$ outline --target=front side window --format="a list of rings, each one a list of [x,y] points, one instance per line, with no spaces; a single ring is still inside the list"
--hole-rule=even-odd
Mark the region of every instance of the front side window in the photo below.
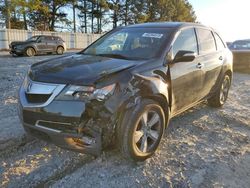
[[[86,49],[83,53],[89,55],[104,56],[117,58],[132,59],[148,59],[156,57],[163,48],[166,43],[168,37],[172,30],[168,28],[124,28],[109,34],[108,34],[96,42]]]
[[[199,46],[200,54],[205,54],[213,52],[217,51],[216,50],[216,46],[215,41],[213,35],[211,31],[206,29],[197,29],[197,32],[199,40]]]
[[[33,42],[38,41],[36,40],[40,37],[38,36],[34,36],[26,40],[27,41]]]
[[[38,42],[44,42],[45,40],[45,36],[40,36],[38,40]]]
[[[197,43],[195,32],[193,28],[192,29],[188,29],[182,30],[175,41],[173,45],[173,52],[174,58],[178,51],[191,51],[198,54]]]

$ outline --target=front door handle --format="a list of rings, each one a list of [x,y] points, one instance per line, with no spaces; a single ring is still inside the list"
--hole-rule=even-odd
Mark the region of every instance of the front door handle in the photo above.
[[[202,63],[198,63],[196,66],[196,68],[200,69],[203,68],[204,65]]]

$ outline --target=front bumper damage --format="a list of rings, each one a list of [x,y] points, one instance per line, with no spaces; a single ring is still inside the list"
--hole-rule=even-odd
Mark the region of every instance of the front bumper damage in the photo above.
[[[63,148],[73,150],[80,152],[87,153],[94,155],[99,155],[102,150],[102,129],[97,124],[97,122],[91,119],[82,121],[82,115],[85,111],[84,104],[74,104],[70,105],[63,101],[58,102],[53,102],[49,105],[44,108],[43,107],[37,108],[27,108],[23,107],[21,103],[19,103],[19,112],[25,131],[31,135],[46,141],[51,142]],[[67,109],[63,108],[57,109],[54,107],[61,103],[60,105],[67,106]],[[82,107],[81,114],[75,112]]]
[[[21,86],[19,93],[19,107],[20,117],[23,123],[25,130],[32,135],[47,141],[50,141],[63,148],[90,154],[97,156],[101,154],[103,148],[108,146],[115,141],[115,136],[116,128],[124,112],[129,109],[134,108],[139,105],[142,97],[149,97],[160,93],[164,93],[167,87],[167,84],[164,80],[153,77],[144,77],[139,75],[135,75],[132,77],[123,77],[127,80],[117,85],[115,92],[105,100],[101,101],[94,100],[78,101],[56,100],[56,96],[62,91],[65,85],[45,84],[45,90],[42,90],[44,83],[33,83],[30,89],[32,93],[32,87],[39,88],[38,92],[45,94],[50,94],[46,102],[42,104],[38,103],[29,103],[26,90],[23,88],[29,88],[30,86]],[[53,89],[52,93],[48,92],[48,88]]]
[[[96,156],[101,154],[102,148],[107,146],[113,141],[114,135],[114,129],[116,122],[114,114],[107,111],[102,103],[98,101],[94,102],[86,101],[66,101],[54,100],[55,96],[65,87],[60,85],[53,89],[54,94],[51,94],[52,98],[49,97],[45,103],[34,103],[34,98],[31,104],[29,97],[31,96],[27,96],[27,91],[25,91],[24,87],[21,87],[19,93],[19,115],[26,133],[46,141],[51,142],[63,148],[79,152],[91,154]],[[45,93],[42,89],[42,84],[36,83],[37,85],[33,84],[32,88],[39,86],[39,93]],[[54,84],[50,84],[52,88]],[[39,94],[31,94],[35,96]]]
[[[19,55],[24,54],[24,49],[20,48],[22,49],[15,47],[17,46],[9,46],[9,53],[13,55],[14,54]]]

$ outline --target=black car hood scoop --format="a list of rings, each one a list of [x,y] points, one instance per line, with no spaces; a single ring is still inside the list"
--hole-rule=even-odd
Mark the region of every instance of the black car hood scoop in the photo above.
[[[56,58],[49,60],[37,63],[32,66],[29,75],[32,80],[40,82],[54,83],[63,84],[88,85],[92,85],[103,77],[108,75],[113,74],[132,67],[135,66],[138,61],[119,59],[110,58],[106,57],[85,55],[81,54],[76,54],[74,55]]]

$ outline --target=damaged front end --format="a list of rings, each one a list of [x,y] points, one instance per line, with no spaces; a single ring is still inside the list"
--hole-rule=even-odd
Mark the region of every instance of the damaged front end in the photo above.
[[[139,105],[143,97],[148,98],[153,98],[161,102],[161,105],[168,105],[168,84],[166,80],[160,76],[156,74],[153,76],[144,76],[137,74],[132,75],[128,73],[119,78],[120,82],[115,84],[115,86],[112,90],[112,92],[107,93],[104,97],[97,99],[97,97],[83,95],[81,95],[85,97],[86,109],[82,116],[81,121],[78,127],[78,132],[84,136],[80,139],[76,140],[79,145],[86,145],[87,140],[91,142],[90,144],[97,143],[96,153],[93,155],[97,155],[101,153],[102,149],[107,147],[114,143],[116,138],[116,130],[120,121],[122,118],[125,111],[134,108]],[[108,82],[113,79],[112,77],[105,80],[105,83]],[[166,115],[169,115],[169,112],[166,112]]]
[[[50,84],[35,82],[26,78],[19,92],[19,113],[25,129],[30,134],[47,141],[50,141],[63,148],[85,153],[91,154],[96,156],[101,154],[103,148],[107,147],[115,141],[117,126],[125,111],[135,107],[139,105],[142,97],[150,97],[161,96],[161,99],[167,101],[167,82],[161,76],[144,76],[137,74],[132,74],[125,70],[122,74],[116,74],[110,75],[99,80],[91,86],[80,86],[56,84]]]

